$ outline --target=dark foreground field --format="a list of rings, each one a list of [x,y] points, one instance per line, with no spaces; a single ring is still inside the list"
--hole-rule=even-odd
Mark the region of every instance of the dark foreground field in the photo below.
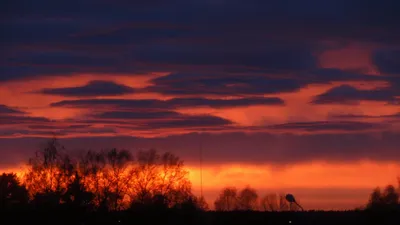
[[[104,224],[111,225],[116,224],[123,225],[121,224],[155,225],[159,224],[166,225],[187,225],[192,224],[221,225],[258,224],[269,225],[291,224],[314,225],[351,225],[355,224],[372,225],[400,225],[400,214],[395,212],[370,212],[362,211],[328,212],[317,211],[305,212],[224,212],[174,211],[130,212],[103,213],[99,212],[93,213],[80,213],[76,212],[72,213],[50,212],[51,211],[41,212],[36,211],[24,212],[19,212],[2,212],[1,217],[0,224],[34,224],[71,225],[75,224],[80,225],[97,225]]]

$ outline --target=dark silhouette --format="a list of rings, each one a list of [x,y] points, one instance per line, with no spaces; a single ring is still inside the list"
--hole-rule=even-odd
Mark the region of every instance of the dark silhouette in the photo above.
[[[129,195],[135,204],[146,204],[154,201],[154,198],[160,198],[161,195],[167,207],[174,207],[174,205],[180,204],[192,198],[194,196],[191,192],[191,184],[187,176],[188,172],[184,168],[183,161],[178,157],[170,153],[159,154],[154,150],[150,150],[148,151],[139,151],[136,157],[136,165],[131,172],[131,176],[135,178],[130,181]]]
[[[379,187],[373,190],[373,192],[371,193],[369,201],[367,205],[367,209],[372,210],[398,210],[400,209],[399,194],[395,187],[393,185],[389,185],[384,189],[383,194],[381,191]]]
[[[276,212],[283,211],[288,211],[289,209],[289,207],[284,195],[282,194],[279,195],[275,194],[269,194],[265,196],[260,200],[260,209],[266,211]]]
[[[60,203],[67,190],[68,185],[72,181],[74,168],[73,164],[68,155],[63,154],[62,150],[65,148],[60,144],[56,138],[49,140],[43,150],[37,151],[34,158],[29,159],[29,170],[25,176],[25,183],[29,192],[33,198],[33,202],[38,206],[55,207]]]
[[[66,204],[70,205],[73,209],[78,210],[86,210],[90,211],[94,209],[93,198],[94,200],[94,194],[91,192],[86,190],[83,180],[80,174],[76,171],[75,170],[75,175],[72,182],[68,185],[67,190],[64,195],[62,199]]]
[[[8,208],[19,207],[27,204],[29,199],[28,192],[25,186],[21,185],[18,179],[16,174],[12,173],[3,173],[0,177],[0,209],[3,208]]]
[[[295,197],[291,194],[287,194],[285,197],[288,202],[290,203],[289,208],[291,210],[295,209],[293,207],[293,203],[296,207],[297,206],[302,210],[304,210],[301,206],[296,200]]]
[[[258,209],[258,195],[255,189],[254,189],[250,187],[247,187],[240,191],[238,198],[238,209],[241,210],[247,211],[256,210]]]
[[[218,198],[215,200],[214,205],[216,210],[219,211],[230,211],[237,210],[238,208],[238,200],[237,189],[233,187],[227,187],[222,190]]]

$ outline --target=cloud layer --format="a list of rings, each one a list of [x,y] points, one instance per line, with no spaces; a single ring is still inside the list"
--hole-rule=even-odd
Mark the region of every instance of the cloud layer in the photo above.
[[[0,141],[15,141],[49,137],[54,134],[85,144],[84,138],[102,138],[106,143],[120,136],[124,146],[126,136],[145,142],[154,141],[155,145],[171,149],[175,142],[186,142],[179,149],[188,148],[187,156],[196,152],[196,145],[183,140],[199,141],[198,132],[205,133],[213,147],[215,161],[271,161],[284,162],[287,157],[294,155],[300,160],[337,158],[341,160],[366,158],[385,160],[398,157],[393,149],[399,142],[394,136],[399,133],[400,62],[399,56],[400,38],[398,1],[318,0],[294,1],[261,0],[239,1],[138,1],[76,0],[55,2],[47,0],[29,1],[8,1],[0,10],[2,21],[0,64]],[[261,148],[267,142],[272,150]],[[377,141],[379,135],[387,142]]]

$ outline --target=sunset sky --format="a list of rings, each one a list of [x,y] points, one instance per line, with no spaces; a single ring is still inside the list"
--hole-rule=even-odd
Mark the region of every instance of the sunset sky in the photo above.
[[[124,148],[132,150],[155,148],[160,151],[170,151],[181,157],[189,170],[194,192],[199,194],[199,148],[203,148],[203,190],[208,203],[212,203],[221,188],[228,186],[244,187],[249,185],[257,189],[260,195],[272,192],[292,192],[307,209],[351,209],[365,204],[372,189],[379,185],[396,184],[400,171],[400,24],[399,1],[392,0],[169,0],[130,1],[126,0],[34,0],[5,0],[0,5],[1,48],[0,59],[0,171],[18,171],[42,144],[55,133],[67,150],[74,154],[85,149]]]

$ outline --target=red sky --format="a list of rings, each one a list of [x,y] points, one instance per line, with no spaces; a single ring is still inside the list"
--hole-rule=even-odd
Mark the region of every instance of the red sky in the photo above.
[[[277,1],[239,1],[233,4],[226,1],[194,1],[190,4],[179,0],[173,3],[136,4],[123,1],[108,6],[105,1],[72,1],[67,5],[44,2],[24,9],[11,3],[1,25],[6,34],[1,40],[3,50],[0,58],[0,170],[17,170],[33,153],[45,139],[56,133],[68,150],[74,152],[87,148],[119,147],[134,150],[148,148],[174,152],[185,160],[195,192],[199,192],[199,144],[203,144],[204,158],[204,191],[210,204],[221,189],[226,186],[244,187],[250,185],[258,190],[260,195],[272,192],[292,192],[307,209],[349,209],[365,204],[372,189],[379,185],[394,184],[400,173],[399,153],[400,121],[399,101],[400,91],[400,28],[393,22],[400,19],[393,6],[373,1],[359,5],[352,1],[294,1],[285,6]],[[373,14],[361,9],[367,8],[374,10]]]

